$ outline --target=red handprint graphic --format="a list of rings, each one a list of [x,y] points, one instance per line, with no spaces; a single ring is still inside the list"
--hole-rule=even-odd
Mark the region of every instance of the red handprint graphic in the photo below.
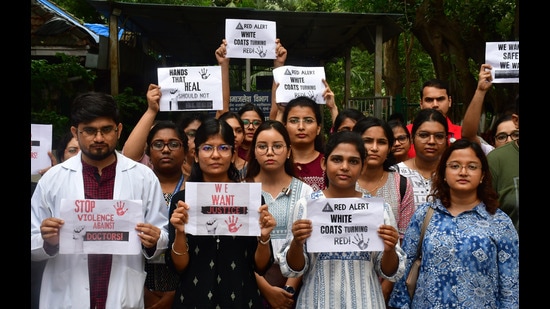
[[[117,215],[122,216],[128,211],[128,208],[124,209],[125,203],[121,201],[118,201],[115,206],[114,204],[113,206],[116,210]]]
[[[234,233],[238,231],[242,226],[242,224],[241,224],[237,226],[238,217],[236,217],[233,215],[228,217],[229,221],[229,222],[226,220],[224,220],[228,227],[229,232]]]

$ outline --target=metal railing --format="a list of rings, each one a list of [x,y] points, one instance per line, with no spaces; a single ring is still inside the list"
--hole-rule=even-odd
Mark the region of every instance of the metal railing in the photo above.
[[[374,116],[382,119],[387,120],[390,115],[394,112],[393,107],[393,96],[380,96],[378,97],[362,97],[350,98],[347,103],[346,108],[353,108],[363,112],[364,116]]]

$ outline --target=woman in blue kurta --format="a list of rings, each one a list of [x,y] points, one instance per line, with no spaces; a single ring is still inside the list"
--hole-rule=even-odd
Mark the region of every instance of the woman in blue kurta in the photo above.
[[[519,244],[518,235],[510,219],[498,206],[498,197],[492,186],[492,179],[485,154],[478,143],[462,139],[452,143],[442,156],[433,179],[433,200],[420,205],[410,222],[403,241],[403,248],[407,254],[407,265],[404,277],[396,283],[388,304],[395,308],[455,308],[459,309],[482,308],[519,308]],[[414,297],[410,297],[404,282],[416,255],[421,226],[428,207],[434,208],[433,216],[427,226],[422,247],[422,261]]]

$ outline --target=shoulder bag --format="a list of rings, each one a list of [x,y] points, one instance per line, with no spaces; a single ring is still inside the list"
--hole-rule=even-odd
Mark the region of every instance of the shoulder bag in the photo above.
[[[417,279],[418,279],[422,256],[422,245],[425,231],[433,213],[433,208],[429,206],[423,221],[420,237],[417,249],[416,259],[411,266],[410,270],[406,279],[406,285],[409,295],[412,300],[416,287]]]

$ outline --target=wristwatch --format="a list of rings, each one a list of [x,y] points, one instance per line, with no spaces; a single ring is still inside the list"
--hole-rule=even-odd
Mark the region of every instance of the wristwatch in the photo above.
[[[282,288],[286,291],[292,294],[296,293],[295,292],[295,290],[292,286],[286,285]]]

